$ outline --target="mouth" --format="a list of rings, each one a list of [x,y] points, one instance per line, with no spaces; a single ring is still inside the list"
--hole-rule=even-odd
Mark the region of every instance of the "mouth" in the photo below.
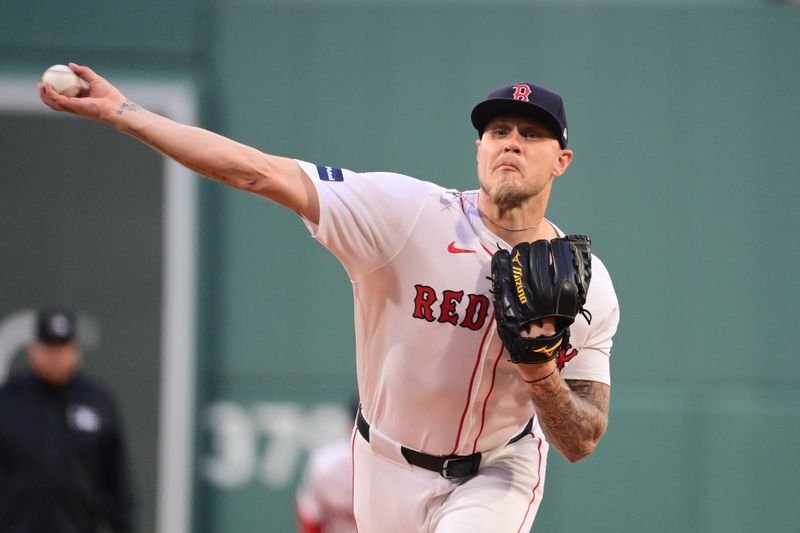
[[[515,171],[519,172],[519,168],[513,163],[509,162],[502,162],[496,166],[494,170],[507,171]]]

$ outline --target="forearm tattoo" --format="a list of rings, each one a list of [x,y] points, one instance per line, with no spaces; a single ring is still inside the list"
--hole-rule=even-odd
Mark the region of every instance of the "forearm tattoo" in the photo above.
[[[121,104],[116,111],[116,115],[122,115],[125,111],[131,112],[140,110],[141,106],[133,102],[127,100]]]
[[[611,387],[602,383],[583,380],[564,380],[557,374],[550,378],[529,386],[540,423],[549,441],[563,454],[569,459],[576,460],[590,453],[606,429]]]

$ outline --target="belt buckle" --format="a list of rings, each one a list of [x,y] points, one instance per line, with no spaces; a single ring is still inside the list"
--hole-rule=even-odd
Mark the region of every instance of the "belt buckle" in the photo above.
[[[458,457],[460,456],[445,458],[440,473],[444,479],[454,479],[476,474],[478,472],[481,458],[481,453],[479,452],[468,456]]]

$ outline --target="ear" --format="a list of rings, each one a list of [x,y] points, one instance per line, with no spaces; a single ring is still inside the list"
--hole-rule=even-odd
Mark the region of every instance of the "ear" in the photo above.
[[[481,143],[481,139],[479,138],[480,139],[476,139],[475,143],[476,149],[476,160],[478,157],[478,152],[480,148]]]
[[[554,176],[561,176],[565,172],[572,161],[575,153],[571,150],[563,149],[559,155],[554,166],[553,173]]]

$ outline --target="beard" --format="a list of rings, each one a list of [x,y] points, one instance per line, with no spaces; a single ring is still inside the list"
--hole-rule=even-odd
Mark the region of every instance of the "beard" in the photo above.
[[[488,186],[484,183],[479,184],[481,189],[495,206],[501,211],[505,211],[519,207],[529,199],[541,192],[541,189],[537,190],[533,187],[509,180],[504,180]]]

